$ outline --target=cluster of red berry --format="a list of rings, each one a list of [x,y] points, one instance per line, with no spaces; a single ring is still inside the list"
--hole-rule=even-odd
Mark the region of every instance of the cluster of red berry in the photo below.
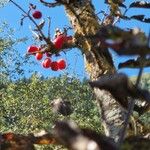
[[[50,57],[52,56],[47,52],[43,53],[45,54],[41,53],[40,50],[40,48],[36,46],[33,45],[28,47],[27,52],[28,54],[32,54],[32,52],[34,56],[35,54],[35,58],[38,60],[42,60],[44,54],[46,55],[46,57],[42,62],[42,63],[43,68],[52,68],[50,69],[54,71],[61,70],[62,70],[66,68],[66,61],[63,59],[61,59],[57,61],[52,61]]]
[[[51,70],[55,71],[65,69],[66,67],[66,61],[63,59],[61,59],[57,61],[52,61],[50,57],[51,57],[51,56],[50,52],[44,52],[46,53],[41,52],[41,48],[40,48],[36,46],[32,45],[33,46],[29,46],[27,51],[29,55],[30,54],[33,54],[37,60],[42,60],[44,53],[46,56],[46,57],[42,62],[43,69],[44,68],[51,68]],[[54,46],[54,47],[56,50],[60,50],[66,42],[67,43],[68,43],[72,41],[72,36],[67,36],[67,34],[63,32],[61,32],[58,28],[56,31],[54,40],[52,42]],[[36,10],[35,9],[33,5],[32,4],[32,9],[34,10],[32,14],[32,17],[35,19],[40,19],[42,17],[42,13],[40,11]]]
[[[2,138],[6,140],[6,141],[10,141],[14,138],[14,134],[10,132],[2,134]]]
[[[64,35],[63,33],[59,35],[57,35],[57,36],[53,41],[53,42],[55,49],[61,49],[65,43],[69,43],[69,41],[72,41],[72,36],[70,36]]]

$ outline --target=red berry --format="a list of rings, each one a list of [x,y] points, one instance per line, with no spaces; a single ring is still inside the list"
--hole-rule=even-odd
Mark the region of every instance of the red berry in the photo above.
[[[9,140],[8,141],[13,139],[14,135],[13,133],[9,132],[8,133],[4,133],[2,136],[5,140]]]
[[[50,68],[51,66],[51,59],[49,58],[45,58],[47,59],[43,60],[42,64],[43,68]]]
[[[39,11],[37,10],[33,12],[32,15],[35,19],[40,19],[42,17],[42,13]]]
[[[29,46],[27,50],[28,53],[31,53],[39,51],[39,48],[37,46],[31,45],[33,46]]]
[[[72,36],[66,36],[66,41],[72,40],[73,39]]]
[[[39,52],[35,54],[37,55],[35,56],[37,60],[41,60],[43,58],[43,54]]]
[[[65,41],[66,40],[64,35],[61,35],[57,37],[53,42],[55,48],[57,49],[61,49]]]
[[[61,58],[58,62],[58,68],[61,70],[66,68],[66,61],[62,59]]]
[[[59,62],[55,61],[51,63],[51,68],[53,71],[57,71],[59,68],[58,67],[58,63]]]

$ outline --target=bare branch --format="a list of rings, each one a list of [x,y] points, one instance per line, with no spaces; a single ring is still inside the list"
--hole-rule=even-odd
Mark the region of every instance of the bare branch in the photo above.
[[[127,138],[126,138],[122,146],[121,145],[121,149],[135,149],[133,150],[142,149],[144,150],[149,149],[149,147],[150,139],[146,137],[136,136],[131,136]]]
[[[61,3],[57,1],[58,2],[49,3],[51,2],[46,2],[43,0],[39,0],[41,3],[48,7],[54,7],[62,5],[61,4]]]
[[[125,119],[123,128],[120,134],[120,136],[118,142],[118,147],[120,147],[123,142],[124,138],[126,134],[127,127],[129,123],[130,118],[133,112],[135,103],[135,99],[132,100],[132,102],[131,100],[128,108],[128,111]],[[143,67],[141,67],[139,71],[139,72],[136,82],[135,86],[137,89],[140,82],[142,75],[143,71]]]
[[[17,134],[9,132],[10,133],[5,133],[1,135],[1,141],[0,145],[2,149],[6,149],[7,146],[7,149],[19,149],[17,148],[24,150],[35,150],[34,145],[35,144],[43,145],[48,144],[52,144],[56,143],[55,139],[51,133],[48,133],[44,131],[42,134],[42,132],[40,133],[35,134],[35,135],[31,133],[29,135]]]
[[[125,62],[119,64],[118,66],[119,70],[121,68],[134,68],[132,69],[136,68],[134,69],[139,68],[142,66],[146,67],[150,67],[150,59],[148,58],[149,59],[144,59],[140,60],[142,59],[136,59],[138,60],[131,59]]]
[[[99,31],[93,36],[90,37],[93,38],[95,37],[95,40],[99,40],[103,46],[112,48],[118,55],[142,55],[140,56],[149,55],[150,53],[150,48],[147,43],[148,39],[148,37],[142,32],[137,28],[127,31],[125,31],[117,27],[115,27],[111,25],[106,25],[108,26],[104,26],[100,27]],[[132,48],[132,52],[131,50]]]
[[[52,18],[48,17],[48,37],[50,40],[50,31],[51,19]]]

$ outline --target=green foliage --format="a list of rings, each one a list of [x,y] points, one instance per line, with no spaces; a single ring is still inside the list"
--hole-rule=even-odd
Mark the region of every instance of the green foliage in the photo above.
[[[29,79],[23,79],[19,81],[15,82],[9,82],[9,84],[5,85],[1,88],[2,99],[0,102],[0,124],[1,132],[5,132],[12,131],[16,133],[24,133],[24,134],[36,132],[42,129],[50,130],[56,120],[61,120],[66,118],[61,115],[53,113],[51,108],[50,103],[54,98],[61,97],[71,102],[74,112],[66,119],[71,119],[78,123],[79,126],[91,128],[95,130],[100,131],[101,129],[101,125],[99,121],[99,115],[98,111],[95,106],[94,96],[91,90],[86,81],[81,82],[79,79],[73,78],[68,77],[67,75],[55,78],[46,79],[35,74]]]
[[[144,89],[148,89],[146,90],[150,91],[150,74],[146,73],[148,74],[143,74],[140,84],[140,87]],[[148,111],[148,112],[143,114],[140,118],[140,120],[150,128],[150,111]],[[131,78],[133,82],[135,82],[137,77],[133,77]]]
[[[0,91],[2,98],[0,102],[0,124],[1,132],[5,132],[12,131],[16,133],[22,133],[26,134],[36,132],[43,129],[50,131],[56,120],[62,120],[66,118],[59,114],[54,114],[50,106],[50,102],[55,98],[60,97],[70,101],[73,107],[73,113],[66,119],[71,119],[75,121],[79,126],[91,128],[98,131],[102,131],[101,124],[99,121],[99,114],[97,109],[95,105],[94,97],[92,91],[88,85],[87,81],[81,81],[76,78],[70,77],[66,75],[55,78],[46,78],[42,77],[37,74],[33,74],[31,78],[27,79],[26,78],[19,80],[15,82],[9,82],[6,84],[1,85],[1,91]],[[150,89],[150,75],[147,74],[143,76],[141,83],[144,88]],[[146,113],[148,114],[142,116],[141,119],[145,124],[150,124],[150,120],[148,120],[150,114]],[[49,146],[37,146],[36,148],[41,150],[42,149],[46,150],[50,148]],[[51,146],[51,149],[55,149],[56,147]],[[133,77],[132,80],[136,80]]]
[[[7,85],[3,86],[1,90],[2,95],[2,99],[0,102],[1,112],[0,121],[2,132],[10,130],[21,133],[26,133],[33,132],[37,130],[44,129],[48,130],[52,127],[54,122],[58,119],[63,119],[66,118],[58,114],[54,114],[51,110],[50,103],[54,98],[61,97],[70,101],[73,107],[74,111],[70,118],[76,121],[80,126],[85,127],[93,128],[99,131],[101,130],[100,122],[99,122],[97,109],[95,108],[94,99],[93,95],[91,90],[86,82],[82,82],[75,78],[71,78],[67,76],[58,77],[58,78],[45,79],[37,75],[33,75],[30,79],[25,79],[15,82],[11,82]]]
[[[149,92],[150,90],[150,74],[147,74],[143,75],[141,82],[141,87],[148,90]],[[140,118],[144,123],[145,124],[150,128],[150,111],[148,111],[148,112],[143,114]]]
[[[15,80],[22,77],[25,73],[25,69],[24,66],[30,63],[31,64],[33,64],[32,61],[30,61],[28,57],[24,57],[18,50],[16,47],[17,47],[17,44],[24,42],[28,39],[27,38],[23,38],[17,39],[13,37],[15,37],[14,33],[15,33],[13,29],[12,30],[6,22],[2,22],[0,26],[0,66],[1,70],[0,79],[2,82],[6,82],[8,80]]]
[[[62,98],[70,101],[73,107],[74,111],[70,118],[74,120],[81,126],[93,128],[99,130],[101,129],[99,125],[98,112],[96,108],[94,107],[95,105],[94,97],[92,91],[88,85],[86,80],[82,82],[78,79],[69,77],[66,75],[60,77],[48,78],[40,77],[37,73],[27,80],[25,78],[15,82],[9,82],[6,84],[1,84],[1,89],[2,99],[0,102],[1,111],[0,120],[1,128],[3,128],[3,131],[13,130],[13,131],[25,133],[32,132],[37,129],[50,129],[56,119],[64,119],[64,117],[58,114],[53,114],[50,107],[50,102],[55,98],[62,97]],[[150,89],[150,75],[148,74],[143,76],[141,83],[143,88]]]

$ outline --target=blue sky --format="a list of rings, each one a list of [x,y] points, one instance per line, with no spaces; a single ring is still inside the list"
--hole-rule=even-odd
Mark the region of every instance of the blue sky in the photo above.
[[[7,21],[10,26],[10,27],[15,28],[16,32],[15,31],[15,36],[19,38],[19,37],[23,37],[25,36],[29,38],[29,39],[26,43],[22,43],[17,46],[17,48],[23,56],[26,52],[27,47],[33,43],[32,39],[32,35],[29,29],[29,25],[33,26],[33,24],[27,19],[25,20],[24,25],[25,26],[21,27],[19,22],[21,17],[22,12],[20,12],[20,10],[10,3],[5,6],[5,7],[0,9],[0,22],[3,21]],[[68,63],[68,67],[65,71],[61,71],[55,72],[48,69],[43,69],[40,64],[40,62],[37,63],[40,65],[33,66],[33,71],[37,71],[41,74],[50,77],[57,76],[64,73],[64,72],[68,72],[71,76],[75,75],[79,77],[80,78],[84,78],[86,75],[84,68],[83,58],[79,50],[75,49],[72,49],[65,54],[61,53],[61,57],[56,58],[52,58],[54,59],[65,58],[66,59]],[[37,5],[37,9],[42,11],[43,15],[43,18],[47,18],[47,16],[50,16],[52,21],[51,26],[51,35],[53,36],[55,28],[60,27],[58,28],[63,28],[65,25],[70,26],[68,19],[65,15],[63,7],[52,8],[50,9],[46,7],[41,4],[36,0],[27,0],[23,1],[19,0],[14,1],[18,3],[27,11],[29,2]],[[129,28],[138,27],[145,31],[147,35],[150,29],[150,28],[149,24],[138,22],[140,21],[122,21],[116,25],[119,26],[123,28]],[[148,9],[132,9],[128,11],[127,15],[129,16],[139,14],[144,14],[147,16],[145,17],[150,17],[150,13],[148,16]],[[107,5],[104,4],[104,0],[99,1],[97,0],[93,0],[93,3],[96,9],[96,13],[102,10],[107,10]],[[116,55],[118,54],[113,53],[113,58],[116,65],[120,62],[122,62],[128,59],[128,57],[120,57]],[[122,69],[118,71],[124,72],[129,75],[131,76],[133,75],[137,75],[138,70],[132,69]],[[133,1],[129,0],[126,0],[126,2],[127,6]],[[143,71],[150,73],[150,68],[148,68]],[[30,58],[36,61],[34,57],[32,56],[31,56],[33,58]],[[44,32],[46,32],[46,29],[44,29]],[[28,67],[30,66],[26,66],[26,70]],[[31,74],[27,74],[28,77]],[[102,17],[101,15],[98,17]],[[72,34],[71,31],[70,34]]]

